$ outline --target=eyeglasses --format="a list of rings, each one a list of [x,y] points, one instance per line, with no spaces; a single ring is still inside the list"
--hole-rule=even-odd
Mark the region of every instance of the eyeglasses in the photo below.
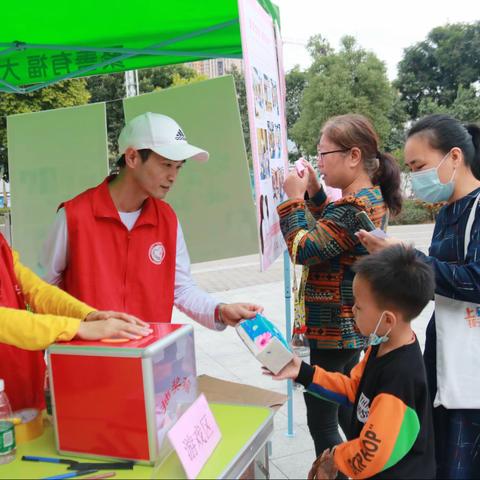
[[[323,157],[329,154],[336,153],[340,153],[340,152],[344,153],[349,151],[351,149],[336,149],[338,150],[334,150],[325,152],[317,151],[317,156],[319,156],[322,160],[323,158]]]

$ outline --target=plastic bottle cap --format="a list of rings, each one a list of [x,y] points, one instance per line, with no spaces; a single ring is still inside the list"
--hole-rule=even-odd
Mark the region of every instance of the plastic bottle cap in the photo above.
[[[0,392],[3,392],[5,388],[4,379],[0,379]]]

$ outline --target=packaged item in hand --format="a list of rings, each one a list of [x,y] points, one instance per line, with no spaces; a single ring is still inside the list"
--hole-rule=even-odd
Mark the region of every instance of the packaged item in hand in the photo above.
[[[254,319],[241,321],[236,327],[237,332],[248,348],[261,363],[272,372],[276,374],[293,359],[293,355],[289,346],[283,336],[273,323],[261,314],[257,314]]]

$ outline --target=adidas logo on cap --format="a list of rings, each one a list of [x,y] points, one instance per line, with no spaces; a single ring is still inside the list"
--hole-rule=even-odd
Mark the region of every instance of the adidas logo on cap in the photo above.
[[[175,140],[181,140],[186,141],[186,137],[184,133],[181,129],[179,129],[175,137]]]

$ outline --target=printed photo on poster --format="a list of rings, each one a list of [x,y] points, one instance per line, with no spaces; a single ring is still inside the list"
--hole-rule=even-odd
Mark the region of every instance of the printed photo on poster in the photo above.
[[[267,112],[271,112],[273,111],[272,90],[272,86],[271,79],[265,74],[263,74],[263,81],[265,100],[266,110]]]
[[[271,157],[267,131],[268,130],[259,128],[257,131],[257,139],[258,157],[260,160],[260,176],[261,180],[269,179],[271,175],[270,165],[270,161]]]
[[[275,223],[274,215],[274,211],[276,207],[271,198],[267,194],[259,196],[259,208],[260,212],[259,217],[259,223],[260,241],[261,253],[267,258],[271,258],[272,254],[273,254],[272,243],[268,241],[270,238],[272,225]]]
[[[252,79],[254,96],[255,102],[254,100],[255,108],[255,116],[258,118],[262,116],[264,112],[265,108],[264,92],[263,87],[263,77],[258,71],[255,67],[252,70]]]
[[[286,196],[283,188],[283,184],[285,179],[284,168],[282,167],[277,167],[272,170],[272,183],[273,199],[275,204],[277,205],[282,202],[286,200]]]

